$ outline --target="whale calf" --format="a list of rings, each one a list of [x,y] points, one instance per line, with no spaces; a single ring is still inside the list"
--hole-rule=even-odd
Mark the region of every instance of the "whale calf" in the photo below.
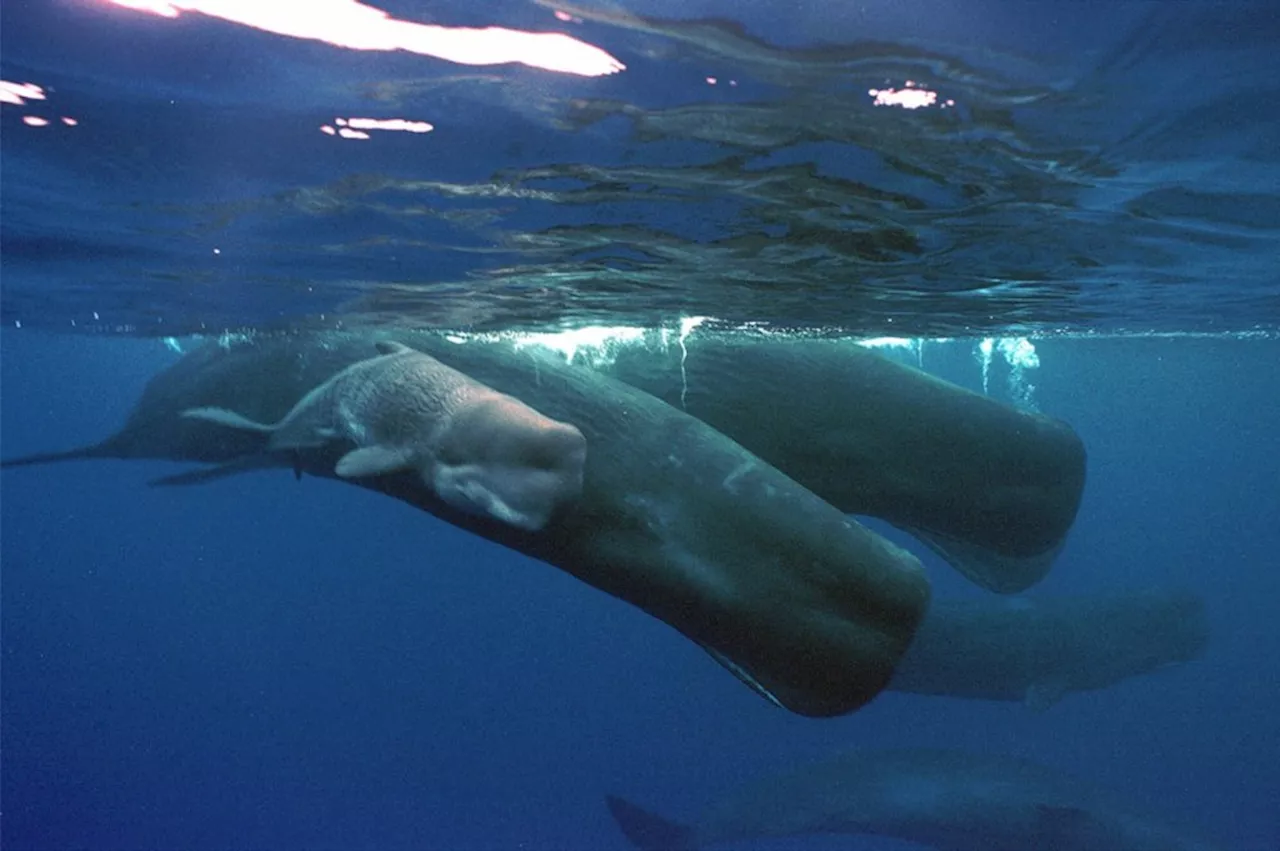
[[[407,469],[415,471],[438,496],[456,509],[487,515],[532,532],[544,527],[552,515],[580,496],[587,441],[576,427],[545,417],[513,397],[496,392],[430,356],[393,341],[377,342],[378,355],[348,366],[307,393],[277,424],[264,424],[222,407],[189,408],[180,415],[269,435],[268,453],[318,448],[335,440],[347,440],[356,446],[337,461],[333,472],[342,479],[376,476]]]
[[[1187,591],[1146,590],[1085,597],[997,598],[964,601],[935,599],[888,688],[896,691],[963,698],[1021,702],[1032,710],[1044,711],[1069,693],[1104,688],[1128,678],[1192,660],[1202,654],[1209,637],[1203,599]]]
[[[5,467],[79,458],[157,458],[222,465],[187,476],[187,481],[273,466],[344,481],[400,499],[451,523],[555,566],[657,617],[697,643],[751,688],[780,706],[805,715],[824,716],[852,712],[885,687],[926,609],[930,587],[917,559],[850,518],[720,432],[638,389],[569,363],[547,352],[516,350],[510,343],[456,344],[434,334],[313,332],[206,343],[151,379],[121,431],[91,446],[6,461]],[[494,391],[516,398],[543,416],[578,429],[587,444],[580,496],[538,530],[523,529],[484,513],[458,510],[410,468],[344,479],[335,471],[340,460],[358,446],[339,435],[322,444],[273,452],[270,431],[234,427],[182,412],[220,407],[259,424],[280,422],[301,399],[346,368],[368,359],[375,342],[397,342],[430,355]]]
[[[680,345],[624,348],[599,368],[684,410],[725,433],[844,512],[882,518],[920,539],[977,585],[1002,594],[1025,590],[1045,576],[1075,519],[1085,485],[1086,455],[1082,441],[1067,424],[1040,414],[1017,409],[893,361],[851,341],[698,330]]]
[[[1155,819],[1130,810],[1077,780],[1028,761],[1010,757],[946,750],[907,749],[858,751],[749,784],[710,807],[693,825],[682,825],[641,809],[623,798],[608,796],[605,801],[628,841],[643,851],[687,851],[717,844],[816,834],[871,834],[902,839],[945,851],[1120,851],[1208,851],[1216,846]]]

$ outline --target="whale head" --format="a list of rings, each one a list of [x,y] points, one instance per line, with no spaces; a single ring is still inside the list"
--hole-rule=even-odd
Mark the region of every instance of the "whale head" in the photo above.
[[[462,403],[439,438],[431,463],[423,466],[423,479],[443,501],[457,509],[494,518],[524,531],[538,531],[581,496],[588,442],[576,426],[546,417],[513,397],[497,393],[486,393]]]

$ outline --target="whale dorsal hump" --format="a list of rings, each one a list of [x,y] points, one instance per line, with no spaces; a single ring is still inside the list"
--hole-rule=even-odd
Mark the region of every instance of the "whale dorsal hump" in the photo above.
[[[389,341],[377,341],[375,345],[378,352],[383,355],[400,354],[408,352],[415,351],[411,348],[399,342]]]

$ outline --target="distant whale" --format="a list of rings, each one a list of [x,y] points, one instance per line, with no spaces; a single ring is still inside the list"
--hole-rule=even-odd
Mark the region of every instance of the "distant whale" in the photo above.
[[[575,426],[549,419],[513,397],[492,390],[434,358],[396,342],[377,342],[378,356],[353,363],[308,392],[277,424],[258,423],[224,407],[199,407],[181,411],[182,416],[269,435],[268,453],[310,451],[343,439],[356,447],[338,460],[333,472],[342,479],[370,477],[406,470],[417,472],[425,484],[453,508],[495,518],[526,531],[538,531],[557,513],[577,499],[581,493],[587,441]]]
[[[1021,591],[1039,581],[1049,569],[1076,516],[1085,483],[1086,454],[1081,440],[1068,425],[1037,413],[1022,411],[888,359],[852,341],[698,331],[679,346],[622,348],[598,369],[651,393],[716,427],[844,512],[882,518],[917,536],[978,585],[1001,594]]]
[[[1191,592],[1153,590],[1082,597],[995,598],[963,601],[935,599],[889,686],[891,690],[953,697],[1022,702],[1034,711],[1047,709],[1068,693],[1107,687],[1130,677],[1192,660],[1202,654],[1209,637],[1203,601]]]
[[[325,445],[273,451],[270,433],[181,415],[192,409],[221,407],[258,423],[278,423],[301,398],[344,369],[369,357],[375,342],[395,341],[425,352],[490,389],[514,397],[545,416],[578,429],[587,441],[581,496],[537,532],[450,505],[412,469],[347,480],[408,502],[463,528],[564,569],[584,581],[641,608],[681,631],[763,696],[798,713],[820,716],[851,712],[878,693],[888,681],[927,607],[928,583],[917,559],[863,527],[711,427],[641,391],[543,352],[517,350],[507,343],[456,345],[434,334],[353,334],[317,332],[202,345],[153,378],[121,431],[90,447],[5,461],[6,466],[81,458],[163,458],[225,465],[178,477],[197,482],[231,472],[275,466],[335,479],[337,465],[356,445],[338,435]]]
[[[871,834],[907,840],[947,851],[1207,851],[1217,846],[1131,811],[1079,782],[1038,765],[1016,758],[942,750],[886,750],[857,752],[749,784],[712,806],[694,825],[678,825],[613,795],[605,799],[616,821],[635,847],[649,851],[687,851],[717,844],[815,834]]]

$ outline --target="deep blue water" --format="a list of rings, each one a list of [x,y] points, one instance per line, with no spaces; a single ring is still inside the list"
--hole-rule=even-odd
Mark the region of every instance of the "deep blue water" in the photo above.
[[[465,67],[410,54],[350,51],[185,14],[173,21],[96,2],[5,2],[0,40],[0,79],[43,85],[47,99],[0,108],[0,457],[95,441],[120,425],[148,378],[178,357],[160,338],[195,331],[379,323],[471,328],[540,328],[596,322],[675,327],[681,317],[963,339],[925,344],[923,367],[974,390],[983,386],[973,338],[1032,335],[1042,364],[1024,377],[1039,410],[1070,422],[1089,448],[1088,490],[1064,552],[1033,596],[1184,587],[1206,599],[1212,636],[1204,658],[1032,712],[1019,705],[887,694],[846,718],[812,721],[769,706],[666,625],[559,572],[375,494],[276,471],[173,492],[145,486],[172,464],[107,461],[7,470],[0,477],[0,794],[0,839],[6,848],[626,849],[602,799],[615,792],[683,820],[744,780],[851,747],[927,745],[1019,754],[1063,770],[1237,849],[1280,849],[1280,625],[1280,439],[1279,159],[1280,15],[1274,3],[864,3],[627,3],[640,19],[596,3],[562,26],[537,2],[380,4],[406,20],[566,31],[624,61],[626,72],[590,79],[507,65]],[[320,124],[359,114],[433,121],[436,130],[349,142],[320,133]],[[865,89],[913,79],[958,102],[953,110],[872,108]],[[939,597],[979,593],[909,537],[871,524],[922,556]],[[892,839],[812,837],[756,848],[907,848]],[[998,361],[987,392],[1013,400]]]

